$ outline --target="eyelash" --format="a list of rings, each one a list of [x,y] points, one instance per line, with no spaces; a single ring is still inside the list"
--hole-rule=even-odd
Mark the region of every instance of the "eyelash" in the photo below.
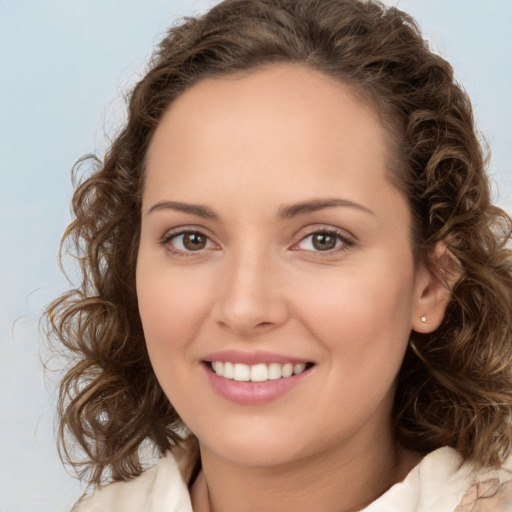
[[[191,250],[184,250],[178,249],[171,244],[172,240],[185,235],[198,235],[202,236],[206,238],[207,243],[213,244],[210,237],[201,230],[192,228],[190,229],[182,229],[177,231],[167,232],[164,236],[159,243],[163,246],[170,252],[177,255],[184,257],[189,257],[198,254],[202,253],[206,248],[195,251]]]
[[[301,238],[299,242],[295,244],[293,250],[298,251],[304,250],[305,249],[295,248],[306,240],[316,235],[321,235],[334,237],[336,240],[336,247],[324,251],[320,250],[310,250],[306,249],[305,251],[310,253],[317,257],[328,257],[348,250],[355,245],[355,241],[349,238],[340,230],[330,227],[328,228],[317,228]]]
[[[345,252],[355,245],[355,241],[347,237],[343,231],[330,228],[317,228],[301,238],[291,249],[294,251],[302,251],[310,253],[317,257],[327,257],[341,252]],[[193,234],[205,237],[208,243],[216,245],[209,236],[199,229],[184,229],[166,233],[159,243],[172,253],[183,257],[187,257],[202,253],[206,248],[200,249],[196,251],[178,249],[171,244],[171,241],[181,236]],[[309,238],[316,235],[332,236],[336,238],[336,244],[339,245],[325,251],[317,250],[301,249],[296,247]]]

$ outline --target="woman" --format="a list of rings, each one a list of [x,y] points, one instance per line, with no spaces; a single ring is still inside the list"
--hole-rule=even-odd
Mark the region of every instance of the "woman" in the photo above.
[[[95,487],[115,480],[78,504],[77,511],[312,511],[504,511],[512,508],[511,428],[510,332],[512,283],[509,216],[491,204],[481,148],[475,134],[469,100],[454,81],[450,65],[429,51],[411,17],[370,0],[226,0],[204,16],[172,29],[159,47],[150,69],[131,94],[127,124],[96,171],[78,187],[73,200],[75,219],[64,236],[75,244],[84,277],[82,286],[57,300],[47,311],[54,333],[77,358],[61,385],[61,439],[71,434],[85,452],[79,462],[64,444],[64,453]],[[162,459],[143,473],[148,443]]]

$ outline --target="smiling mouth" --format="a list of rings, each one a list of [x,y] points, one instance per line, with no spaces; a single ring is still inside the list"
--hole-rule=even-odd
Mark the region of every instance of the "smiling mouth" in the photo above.
[[[298,364],[286,363],[282,364],[275,362],[267,364],[262,363],[254,365],[248,365],[240,363],[225,362],[219,361],[206,361],[205,363],[213,373],[220,377],[240,382],[263,382],[287,378],[304,373],[314,366],[312,362]]]

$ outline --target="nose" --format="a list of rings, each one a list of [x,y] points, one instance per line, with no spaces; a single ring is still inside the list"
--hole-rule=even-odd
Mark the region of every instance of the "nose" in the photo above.
[[[236,261],[226,262],[225,270],[219,277],[219,292],[213,312],[216,321],[223,329],[239,336],[248,337],[254,337],[272,330],[280,326],[286,322],[289,312],[283,284],[282,273],[272,261],[270,257],[253,257],[247,258],[241,258]]]

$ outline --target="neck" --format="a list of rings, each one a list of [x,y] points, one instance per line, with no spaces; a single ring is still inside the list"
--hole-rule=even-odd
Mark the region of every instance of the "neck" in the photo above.
[[[351,512],[359,510],[376,499],[395,483],[401,481],[419,460],[418,455],[397,448],[390,438],[383,440],[377,445],[373,443],[352,450],[334,450],[278,466],[268,467],[241,466],[219,457],[202,447],[201,454],[203,469],[192,489],[193,509],[197,512],[254,512],[264,510],[276,512],[310,512],[317,509],[326,512]]]

